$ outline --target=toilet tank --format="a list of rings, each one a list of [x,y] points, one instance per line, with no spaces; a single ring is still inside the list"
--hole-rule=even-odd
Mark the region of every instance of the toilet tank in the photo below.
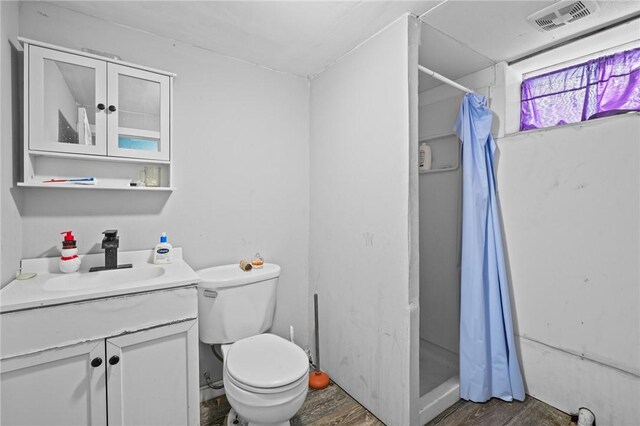
[[[272,325],[276,301],[276,291],[280,270],[278,265],[265,263],[261,269],[253,269],[247,272],[243,271],[237,264],[220,266],[208,268],[197,271],[201,281],[198,286],[198,296],[199,338],[203,343],[212,344],[232,343],[243,338],[263,333],[269,329]]]

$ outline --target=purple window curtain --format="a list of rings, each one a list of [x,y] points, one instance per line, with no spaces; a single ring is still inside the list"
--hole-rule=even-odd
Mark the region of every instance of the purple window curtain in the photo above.
[[[521,112],[520,131],[578,122],[600,117],[632,111],[640,111],[640,47],[591,60],[587,62],[527,79],[522,82],[521,95]]]

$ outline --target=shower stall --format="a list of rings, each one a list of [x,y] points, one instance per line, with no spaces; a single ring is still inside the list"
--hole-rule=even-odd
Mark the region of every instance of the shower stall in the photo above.
[[[435,136],[428,135],[419,141],[427,144],[431,150],[432,160],[430,169],[419,171],[419,182],[420,295],[419,346],[419,387],[421,414],[421,424],[435,416],[458,399],[459,335],[461,210],[461,188],[460,143],[454,134],[443,134]]]
[[[421,32],[419,90],[418,145],[427,144],[431,156],[419,170],[418,186],[419,208],[419,302],[420,306],[418,358],[419,368],[419,398],[418,403],[420,424],[425,424],[459,399],[459,350],[462,196],[461,143],[452,129],[465,91],[470,92],[468,88],[448,79],[458,72],[455,59],[465,55],[460,46],[445,50],[434,49],[432,42],[439,37],[429,26],[421,24]],[[444,76],[422,65],[428,65],[452,75]],[[433,53],[447,51],[447,55]]]

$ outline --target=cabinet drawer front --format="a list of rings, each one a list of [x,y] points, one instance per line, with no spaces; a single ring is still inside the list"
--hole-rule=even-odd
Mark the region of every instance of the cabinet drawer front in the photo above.
[[[197,292],[195,286],[129,295],[37,309],[26,310],[2,314],[0,325],[2,340],[0,351],[0,358],[5,358],[96,339],[114,336],[178,321],[197,318]]]

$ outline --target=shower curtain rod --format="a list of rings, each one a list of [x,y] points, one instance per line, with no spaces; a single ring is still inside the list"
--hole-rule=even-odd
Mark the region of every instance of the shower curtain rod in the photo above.
[[[444,83],[463,91],[469,93],[475,93],[474,91],[451,80],[421,65],[418,65],[418,69],[423,72],[439,80]]]

